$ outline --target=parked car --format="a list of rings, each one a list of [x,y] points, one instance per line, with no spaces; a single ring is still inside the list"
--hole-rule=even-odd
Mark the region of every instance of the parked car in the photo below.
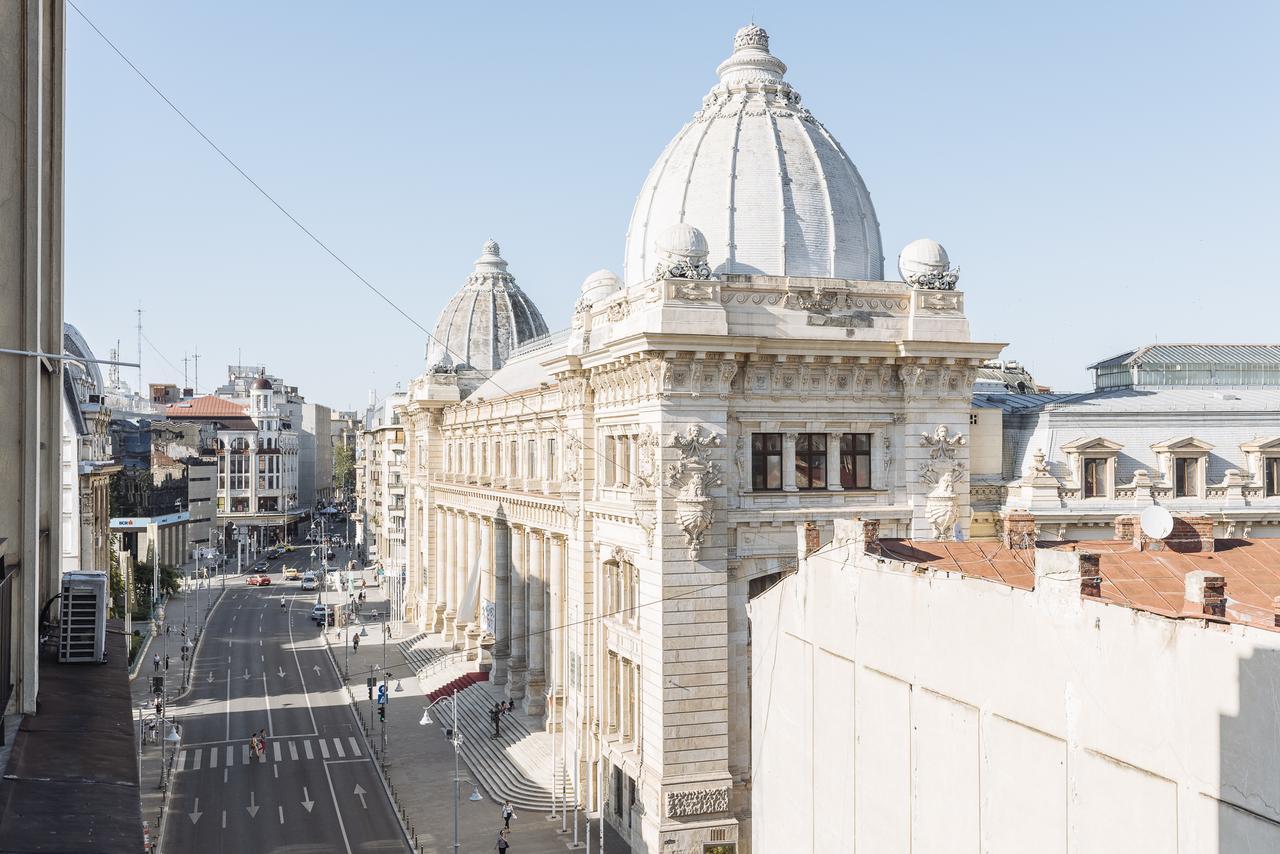
[[[247,577],[246,584],[252,586],[269,586],[271,583],[270,577],[264,574],[255,574]]]
[[[317,625],[324,623],[328,625],[334,625],[335,621],[334,607],[329,604],[318,604],[313,607],[311,618]]]
[[[320,585],[316,576],[313,572],[307,572],[302,576],[301,589],[305,591],[313,590],[317,590]]]
[[[282,578],[286,581],[293,581],[301,579],[302,575],[299,569],[295,567],[285,567],[282,572]]]

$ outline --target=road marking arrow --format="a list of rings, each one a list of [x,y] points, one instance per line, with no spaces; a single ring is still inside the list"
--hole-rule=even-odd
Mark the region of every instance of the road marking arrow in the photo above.
[[[309,814],[312,810],[315,802],[310,799],[308,789],[304,785],[304,799],[301,803]]]
[[[256,794],[251,791],[251,805],[245,808],[253,819],[257,813],[260,808],[256,803]]]
[[[314,664],[313,669],[317,675],[318,677],[320,674],[321,670],[319,666]]]
[[[367,809],[367,804],[365,798],[366,791],[358,783],[354,790],[354,794],[358,796],[361,802],[363,808]]]
[[[213,683],[214,679],[212,671],[209,672],[207,680],[208,683]]]
[[[284,670],[282,666],[278,668],[278,676],[282,678],[286,675]]]
[[[199,810],[199,799],[198,797],[195,799],[194,810],[188,814],[194,826],[203,814]]]
[[[246,668],[243,675],[243,679],[248,680],[251,678],[248,669]]]

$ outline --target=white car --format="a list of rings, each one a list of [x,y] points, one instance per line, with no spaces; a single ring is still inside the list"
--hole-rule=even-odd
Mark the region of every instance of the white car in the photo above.
[[[305,591],[318,589],[319,585],[316,575],[312,572],[308,572],[303,575],[301,582],[301,589]]]

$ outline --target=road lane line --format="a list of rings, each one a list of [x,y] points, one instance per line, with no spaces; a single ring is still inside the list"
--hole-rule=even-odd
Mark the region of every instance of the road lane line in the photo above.
[[[223,780],[224,786],[228,781],[229,768],[224,767],[224,773]]]
[[[282,826],[284,823],[283,806],[282,805],[278,807],[279,813],[279,822]]]
[[[282,756],[280,744],[278,741],[273,741],[274,762],[278,762],[282,761]]]
[[[306,757],[309,760],[313,759],[314,757],[310,741],[308,740],[303,742],[303,745]]]
[[[249,764],[250,760],[249,751],[249,747],[246,745],[242,745],[242,760],[241,764]]]
[[[278,780],[279,778],[279,774],[278,765],[273,764],[273,770],[274,778]]]
[[[224,809],[222,812],[222,820],[221,825],[222,829],[226,829],[226,812]]]
[[[270,695],[267,676],[264,671],[262,678],[264,689],[264,703],[268,720],[268,734],[274,739],[274,732],[271,714],[270,701]]]
[[[296,745],[292,740],[288,744],[289,751],[291,760],[298,760],[298,754]]]
[[[305,679],[298,654],[298,649],[293,636],[293,623],[290,619],[289,632],[289,638],[290,644],[295,660],[295,665],[298,671],[301,683],[301,691],[307,704],[308,710],[312,725],[312,731],[318,733],[318,729]]]
[[[185,765],[187,757],[187,750],[183,750],[179,752],[176,764],[176,770],[179,772],[185,770]]]
[[[208,767],[212,769],[217,767],[218,748],[214,747],[215,748],[209,748],[209,760]]]
[[[227,674],[227,689],[226,710],[225,714],[226,720],[226,731],[225,740],[230,742],[231,706],[231,671],[228,667]]]
[[[325,739],[321,738],[318,741],[318,745],[323,759],[328,760],[330,756],[327,744]]]
[[[355,736],[351,736],[349,739],[352,755],[358,757],[362,755]]]
[[[192,770],[197,771],[201,769],[202,765],[204,751],[201,749],[192,750],[192,755],[193,763]]]
[[[230,766],[234,765],[234,748],[231,744],[226,747],[226,758],[225,765]]]
[[[338,758],[345,758],[346,755],[340,738],[337,737],[333,738],[334,745]]]
[[[350,842],[347,836],[344,823],[331,776],[327,764],[323,766],[325,771],[327,780],[339,825],[340,831],[343,839],[347,854],[353,854]]]

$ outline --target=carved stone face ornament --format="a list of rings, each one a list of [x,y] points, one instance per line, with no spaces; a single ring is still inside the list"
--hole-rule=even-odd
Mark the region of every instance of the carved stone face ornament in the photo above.
[[[684,532],[690,560],[697,560],[707,531],[714,520],[713,500],[709,493],[710,488],[722,483],[719,465],[710,460],[710,448],[720,446],[719,435],[704,430],[701,426],[691,423],[683,436],[677,432],[672,434],[670,445],[679,451],[681,458],[667,466],[667,485],[677,491],[675,506],[676,521]]]

